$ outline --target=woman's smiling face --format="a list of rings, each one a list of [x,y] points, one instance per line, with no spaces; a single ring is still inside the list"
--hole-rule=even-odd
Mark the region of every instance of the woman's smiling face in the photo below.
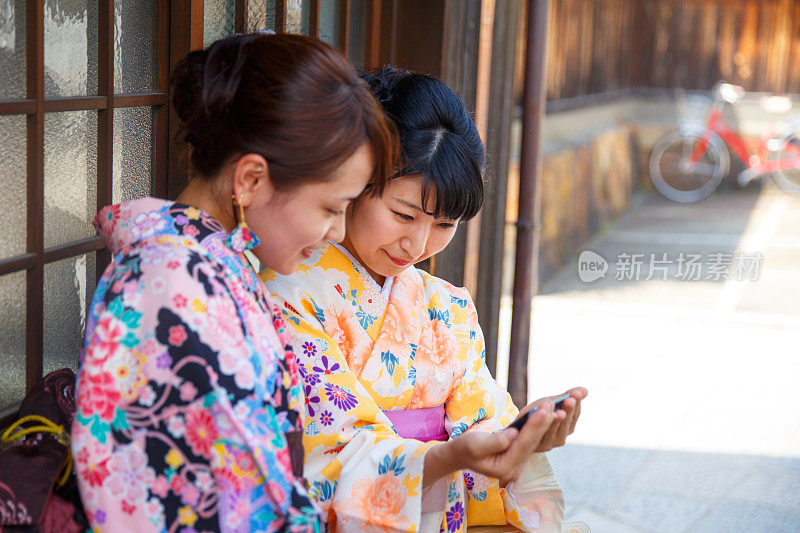
[[[426,207],[422,205],[423,180],[418,174],[394,179],[388,182],[381,197],[366,196],[361,198],[348,209],[344,245],[369,272],[378,283],[382,285],[386,277],[393,277],[414,264],[430,257],[444,249],[454,236],[458,221],[444,218],[435,218],[431,213],[435,198],[435,190],[428,195]]]

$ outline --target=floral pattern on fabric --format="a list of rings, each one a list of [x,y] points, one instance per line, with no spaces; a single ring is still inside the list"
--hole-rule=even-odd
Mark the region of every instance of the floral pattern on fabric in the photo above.
[[[94,222],[114,257],[99,282],[91,306],[77,387],[77,414],[72,429],[72,445],[81,496],[93,528],[135,531],[320,531],[318,509],[308,495],[304,481],[293,475],[286,434],[303,429],[303,398],[296,360],[286,337],[285,324],[278,308],[269,300],[261,282],[239,255],[224,245],[226,234],[218,222],[196,208],[148,197],[102,209]]]
[[[497,431],[507,426],[518,413],[509,395],[496,384],[485,364],[484,341],[469,293],[412,267],[395,277],[388,302],[360,272],[359,266],[333,245],[304,262],[290,277],[267,272],[261,274],[297,338],[300,375],[319,400],[309,404],[305,423],[306,475],[313,484],[312,493],[320,502],[330,529],[337,531],[419,531],[422,518],[421,496],[424,455],[433,444],[400,437],[383,411],[445,406],[445,428],[452,439],[466,431]],[[467,470],[450,476],[440,523],[440,531],[464,531],[468,525],[511,523],[527,531],[559,531],[564,511],[563,495],[543,454],[534,454],[528,462],[539,475],[519,480],[515,489],[500,489],[498,481]]]

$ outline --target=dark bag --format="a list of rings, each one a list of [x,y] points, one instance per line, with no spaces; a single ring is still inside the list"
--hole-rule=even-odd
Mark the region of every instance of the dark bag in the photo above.
[[[79,533],[89,527],[81,505],[75,476],[72,472],[72,459],[69,441],[69,430],[75,414],[75,375],[70,369],[63,369],[48,374],[30,391],[21,404],[17,421],[3,432],[0,453],[0,533],[35,532]]]

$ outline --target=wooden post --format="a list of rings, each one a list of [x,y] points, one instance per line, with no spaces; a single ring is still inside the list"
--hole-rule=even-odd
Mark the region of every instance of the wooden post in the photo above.
[[[532,299],[536,291],[539,220],[540,210],[541,134],[545,102],[545,73],[547,35],[550,0],[529,0],[525,68],[525,79],[523,95],[522,139],[520,169],[519,206],[513,298],[508,388],[515,403],[520,407],[527,404],[527,372],[529,349]]]
[[[275,16],[274,31],[279,34],[286,32],[286,20],[287,4],[287,0],[275,0]]]
[[[485,342],[486,365],[496,378],[498,336],[500,321],[500,306],[503,287],[503,271],[505,244],[507,188],[511,154],[512,132],[515,111],[521,91],[515,90],[517,81],[515,73],[522,70],[521,66],[517,69],[517,56],[520,24],[524,11],[524,0],[498,0],[496,5],[493,36],[491,72],[491,83],[488,106],[488,131],[492,133],[486,137],[486,151],[489,159],[481,220],[481,232],[478,282],[477,291],[473,293]]]
[[[380,33],[382,16],[382,4],[381,0],[372,0],[367,3],[366,16],[366,35],[365,66],[367,69],[378,67],[381,47],[381,37]]]
[[[203,33],[204,5],[202,0],[192,0],[188,2],[177,0],[172,0],[171,4],[170,59],[170,73],[174,69],[175,65],[192,50],[203,49]],[[186,144],[178,141],[176,137],[180,122],[174,110],[170,105],[168,132],[169,130],[169,174],[167,186],[167,194],[170,199],[175,199],[187,184],[189,179],[188,164],[188,150]]]
[[[44,264],[42,259],[44,252],[44,64],[44,0],[36,0],[27,2],[26,13],[26,47],[27,99],[35,101],[35,111],[27,115],[27,251],[36,258],[35,267],[27,270],[26,279],[27,304],[26,319],[26,391],[31,389],[43,375],[43,316],[44,312],[43,295]]]
[[[351,2],[350,0],[339,0],[339,22],[338,49],[347,57],[349,50],[349,34]]]
[[[444,5],[444,28],[443,45],[441,49],[441,73],[439,77],[460,96],[468,109],[474,109],[476,100],[478,52],[479,46],[477,29],[481,18],[481,0],[445,0]],[[467,233],[465,225],[460,225],[451,243],[436,256],[434,274],[458,286],[464,285],[464,273]],[[401,37],[404,32],[397,32]]]
[[[489,98],[491,81],[492,49],[495,9],[495,0],[482,0],[479,31],[475,108],[474,118],[477,129],[482,141],[486,146],[488,133]],[[478,287],[479,256],[481,236],[481,212],[467,223],[465,243],[464,273],[463,278],[464,286],[475,299]]]
[[[319,37],[319,22],[320,0],[310,0],[309,11],[309,35],[315,37]]]
[[[248,21],[248,0],[238,0],[235,4],[234,27],[236,33],[247,33]]]

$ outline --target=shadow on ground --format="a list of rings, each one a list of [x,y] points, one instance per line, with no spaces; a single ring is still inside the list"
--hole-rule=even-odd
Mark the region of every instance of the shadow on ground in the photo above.
[[[587,522],[594,533],[661,532],[665,533],[698,532],[796,533],[800,528],[800,458],[773,457],[741,454],[716,454],[663,450],[629,449],[603,446],[569,445],[548,454],[563,487],[568,505],[566,520]]]

